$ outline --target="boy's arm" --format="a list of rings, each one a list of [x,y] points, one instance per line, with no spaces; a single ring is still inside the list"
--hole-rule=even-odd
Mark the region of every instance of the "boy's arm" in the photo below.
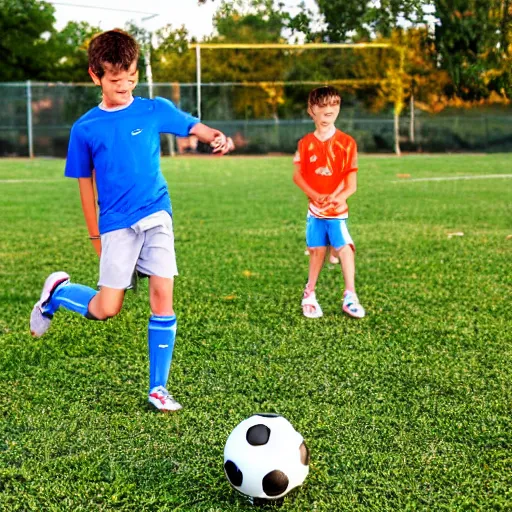
[[[345,180],[337,187],[333,193],[328,196],[327,201],[328,203],[337,208],[341,206],[346,206],[347,199],[355,193],[357,189],[357,172],[350,172]]]
[[[221,131],[209,127],[202,123],[196,123],[190,130],[189,135],[194,135],[202,142],[210,144],[213,148],[213,152],[223,155],[234,150],[234,145],[233,141],[230,137],[226,137]]]
[[[346,204],[347,199],[355,193],[357,189],[358,152],[355,142],[349,145],[349,150],[350,166],[347,170],[348,172],[346,179],[342,180],[338,186],[329,196],[327,201],[335,207]]]
[[[347,176],[346,180],[345,180],[337,187],[335,191],[331,194],[333,198],[338,198],[342,199],[346,201],[349,197],[355,193],[357,189],[357,172],[350,172]]]
[[[99,257],[101,254],[101,241],[99,237],[98,221],[96,207],[96,200],[93,177],[87,178],[78,178],[81,202],[84,216],[90,239],[97,254]]]
[[[160,133],[171,133],[177,136],[184,137],[191,135],[195,135],[200,141],[210,144],[213,148],[214,153],[222,155],[234,149],[234,144],[231,138],[226,137],[221,131],[209,127],[200,122],[197,118],[190,115],[180,110],[170,101],[157,96],[154,100],[155,113]]]
[[[306,194],[311,201],[319,205],[323,205],[327,197],[327,196],[320,194],[313,189],[306,181],[303,176],[301,172],[301,168],[300,164],[295,164],[295,170],[293,176],[293,180],[298,187]]]

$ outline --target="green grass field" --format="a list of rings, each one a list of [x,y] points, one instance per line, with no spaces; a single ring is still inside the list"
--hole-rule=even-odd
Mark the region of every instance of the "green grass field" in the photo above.
[[[286,497],[280,511],[463,511],[512,509],[512,279],[512,179],[506,178],[442,181],[411,181],[417,178],[510,174],[510,155],[456,156],[361,157],[358,192],[351,200],[350,230],[357,246],[358,293],[369,315],[359,322],[341,314],[341,272],[326,265],[316,292],[326,316],[314,321],[301,316],[300,301],[308,270],[304,253],[305,198],[292,182],[291,158],[164,158],[162,166],[171,188],[179,270],[174,297],[179,325],[169,388],[185,408],[177,414],[161,415],[147,407],[147,282],[136,293],[128,292],[122,314],[106,322],[90,322],[65,310],[56,315],[50,331],[40,340],[31,339],[28,327],[29,314],[48,273],[65,269],[75,282],[96,286],[98,263],[84,227],[76,182],[64,178],[61,160],[0,160],[0,446],[0,511],[197,511],[220,512],[254,510],[243,497],[231,489],[223,473],[223,447],[236,423],[256,412],[277,412],[287,417],[303,435],[311,451],[310,473],[303,487]]]

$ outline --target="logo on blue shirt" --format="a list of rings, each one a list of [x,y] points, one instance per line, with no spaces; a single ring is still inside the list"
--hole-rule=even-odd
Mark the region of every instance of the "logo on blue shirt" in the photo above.
[[[139,128],[140,129],[136,129],[131,132],[131,135],[134,136],[140,134],[143,130]]]

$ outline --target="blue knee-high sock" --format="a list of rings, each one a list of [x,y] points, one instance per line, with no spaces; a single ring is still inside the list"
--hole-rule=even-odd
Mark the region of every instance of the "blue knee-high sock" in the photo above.
[[[162,316],[152,315],[149,320],[148,331],[149,364],[150,366],[150,390],[157,386],[166,386],[167,381],[171,365],[177,325],[177,320],[175,315],[169,316]]]
[[[98,292],[91,288],[83,285],[66,282],[57,287],[53,293],[50,301],[44,308],[44,314],[53,315],[61,306],[67,309],[78,313],[84,316],[86,316],[88,312],[88,306],[90,301]]]

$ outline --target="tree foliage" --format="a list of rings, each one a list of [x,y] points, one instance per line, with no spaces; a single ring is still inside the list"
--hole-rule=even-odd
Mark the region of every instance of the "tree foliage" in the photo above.
[[[509,0],[435,0],[436,15],[440,22],[436,25],[435,42],[441,66],[450,73],[451,83],[446,91],[449,96],[457,96],[465,100],[476,100],[487,97],[493,91],[510,96],[512,91],[510,84],[510,44],[512,9]]]
[[[202,51],[202,82],[330,81],[337,78],[370,80],[387,76],[389,85],[397,81],[404,85],[405,98],[413,93],[418,104],[427,110],[438,111],[448,104],[470,104],[483,101],[508,101],[512,95],[512,0],[380,0],[316,0],[318,14],[311,13],[302,2],[298,13],[291,14],[287,9],[290,4],[279,0],[211,0],[216,6],[213,33],[202,40],[207,43],[283,43],[294,37],[308,41],[339,42],[391,41],[407,48],[403,75],[398,76],[397,55],[390,51],[308,51],[248,50]],[[55,9],[47,0],[0,0],[0,81],[39,80],[73,82],[89,81],[87,70],[87,49],[90,39],[99,29],[84,22],[70,22],[60,31],[55,28]],[[194,41],[185,27],[164,26],[152,35],[133,23],[126,28],[137,38],[143,50],[139,65],[141,80],[146,80],[144,61],[145,50],[150,49],[154,82],[194,82],[196,73],[195,53],[188,48]],[[282,115],[283,104],[298,102],[305,92],[267,83],[256,87],[233,87],[229,101],[218,98],[216,108],[225,111],[228,105],[235,105],[233,115],[264,117]],[[383,108],[396,89],[390,85],[389,91],[384,87],[353,88],[352,92],[373,109]],[[430,24],[425,21],[426,8],[433,9]],[[210,0],[196,0],[199,5]]]
[[[403,28],[402,33],[423,31],[424,48],[428,48],[427,54],[435,65],[426,67],[438,78],[442,75],[443,80],[429,82],[433,86],[442,82],[443,88],[442,94],[449,98],[458,98],[464,101],[476,101],[498,95],[508,99],[512,96],[511,70],[512,0],[423,0],[382,0],[378,5],[373,1],[343,0],[316,0],[324,26],[316,30],[312,14],[303,4],[301,12],[290,20],[288,24],[292,31],[303,33],[308,41],[340,42],[376,41],[382,38],[390,39]],[[415,79],[417,88],[421,82],[425,88],[428,81],[421,73]],[[428,31],[426,12],[434,6]],[[435,34],[431,31],[435,20]],[[409,57],[416,58],[408,52]]]
[[[54,31],[48,41],[48,55],[51,56],[51,66],[49,66],[45,74],[47,80],[67,82],[89,82],[90,78],[87,71],[88,67],[88,61],[87,50],[89,42],[94,35],[100,32],[100,28],[92,26],[86,22],[76,22],[70,21],[60,32]]]
[[[196,66],[195,55],[189,48],[191,38],[187,30],[184,26],[174,29],[171,25],[167,25],[156,32],[154,37],[156,42],[156,47],[152,52],[152,59],[153,77],[156,82],[164,82],[189,83],[195,81]]]
[[[47,46],[47,40],[52,31],[55,20],[54,14],[55,10],[51,4],[43,1],[31,0],[0,0],[0,75],[2,81],[15,81],[31,79],[39,79],[44,77],[50,63]]]
[[[404,24],[421,24],[424,20],[424,7],[428,2],[424,0],[382,0],[378,3],[370,0],[315,0],[321,15],[324,28],[315,30],[312,12],[302,3],[301,12],[290,20],[290,26],[292,30],[301,32],[306,35],[307,40],[316,40],[335,43],[344,42],[367,41],[379,37],[390,37],[394,29]]]

